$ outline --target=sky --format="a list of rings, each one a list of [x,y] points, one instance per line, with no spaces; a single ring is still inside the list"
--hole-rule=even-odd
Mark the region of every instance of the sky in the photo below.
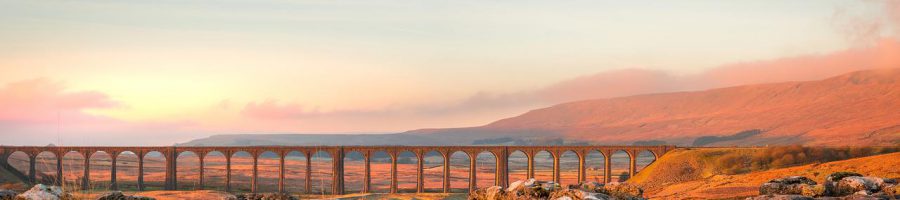
[[[424,128],[479,126],[534,109],[572,101],[664,92],[694,90],[772,82],[814,80],[858,70],[900,66],[900,1],[875,0],[653,1],[301,1],[271,0],[181,1],[0,1],[0,145],[167,145],[216,134],[275,133],[389,133]]]

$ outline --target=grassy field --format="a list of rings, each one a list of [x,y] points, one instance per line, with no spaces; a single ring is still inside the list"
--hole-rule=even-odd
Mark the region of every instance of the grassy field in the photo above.
[[[769,180],[787,176],[798,175],[812,178],[818,182],[823,182],[825,177],[833,172],[844,171],[853,171],[866,175],[893,178],[900,177],[900,158],[900,153],[889,153],[880,155],[858,154],[859,158],[847,158],[843,160],[827,162],[818,162],[811,160],[790,166],[770,166],[765,168],[746,170],[736,173],[732,170],[733,165],[723,165],[721,159],[736,156],[751,159],[762,154],[771,153],[772,148],[706,148],[702,149],[679,149],[662,157],[656,162],[646,168],[644,172],[637,175],[627,182],[641,185],[645,189],[647,197],[655,199],[725,199],[738,198],[757,195],[759,186]],[[785,157],[792,153],[782,153],[780,157]]]

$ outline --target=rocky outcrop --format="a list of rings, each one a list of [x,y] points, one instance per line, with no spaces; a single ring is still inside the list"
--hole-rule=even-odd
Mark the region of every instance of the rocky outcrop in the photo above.
[[[17,199],[28,200],[61,200],[74,199],[70,194],[66,193],[58,186],[49,186],[41,184],[37,184],[27,191],[21,194],[16,197]]]
[[[510,199],[527,199],[550,200],[637,200],[643,199],[643,190],[637,186],[623,183],[602,184],[594,182],[588,182],[572,185],[566,188],[562,188],[558,183],[552,182],[538,181],[534,179],[516,181],[510,184],[508,188],[504,189],[498,186],[483,188],[473,191],[468,197],[469,200],[487,200]]]
[[[900,198],[896,190],[897,181],[894,179],[889,179],[877,177],[869,177],[853,172],[838,172],[827,176],[824,185],[817,185],[816,182],[804,177],[795,176],[783,178],[775,179],[763,184],[760,188],[760,196],[747,198],[749,200],[778,199],[895,199]]]
[[[133,195],[126,195],[121,192],[121,191],[112,191],[99,195],[96,200],[155,200],[155,198],[141,196]]]
[[[0,189],[0,200],[13,200],[18,194],[17,192],[10,190]]]
[[[808,178],[800,176],[793,176],[789,177],[781,178],[771,180],[763,184],[759,189],[759,193],[762,195],[803,195],[812,196],[816,195],[815,188],[816,182]]]

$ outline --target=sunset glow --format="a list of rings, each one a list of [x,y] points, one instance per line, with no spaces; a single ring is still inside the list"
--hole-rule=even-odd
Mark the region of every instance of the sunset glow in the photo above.
[[[823,1],[661,1],[486,2],[480,1],[406,2],[364,1],[231,1],[212,4],[177,1],[6,1],[0,2],[0,136],[14,144],[43,145],[50,143],[73,145],[132,144],[165,145],[214,134],[247,133],[393,133],[416,129],[477,126],[546,106],[580,100],[789,81],[817,80],[859,69],[900,67],[900,3],[894,1],[827,0]]]

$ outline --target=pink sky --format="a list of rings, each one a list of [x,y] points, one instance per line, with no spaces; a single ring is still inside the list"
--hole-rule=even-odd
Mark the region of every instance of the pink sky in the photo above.
[[[7,45],[0,54],[0,132],[4,145],[57,143],[71,145],[128,144],[159,145],[185,141],[214,134],[253,133],[396,132],[421,128],[477,126],[534,109],[568,101],[774,82],[814,80],[858,70],[900,67],[900,4],[895,1],[834,1],[815,2],[813,6],[794,2],[693,4],[671,3],[684,10],[665,10],[636,3],[610,3],[606,5],[505,5],[474,2],[457,4],[421,3],[410,8],[388,2],[360,4],[320,4],[302,3],[285,5],[269,2],[249,7],[212,8],[198,5],[149,5],[133,2],[109,3],[63,3],[72,10],[59,10],[63,6],[38,2],[0,3],[0,42]],[[155,12],[141,10],[147,6],[169,8],[173,16],[157,18]],[[740,11],[748,7],[768,8],[772,13]],[[286,9],[310,9],[308,13],[282,12]],[[495,11],[511,9],[509,15],[497,15]],[[593,6],[610,12],[590,12]],[[396,12],[372,12],[374,7]],[[95,11],[92,15],[75,11]],[[358,17],[370,13],[365,21]]]

